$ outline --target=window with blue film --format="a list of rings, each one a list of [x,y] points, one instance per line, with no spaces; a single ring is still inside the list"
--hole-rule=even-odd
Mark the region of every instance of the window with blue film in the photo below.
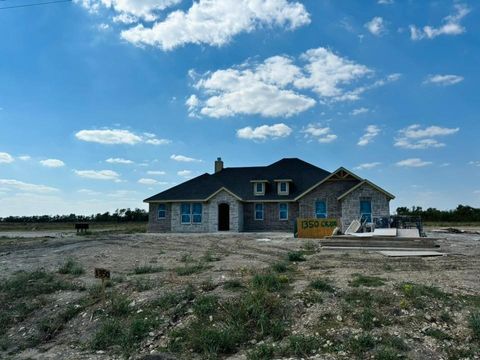
[[[326,218],[327,216],[327,210],[326,203],[325,201],[318,200],[315,204],[315,210],[316,218]]]

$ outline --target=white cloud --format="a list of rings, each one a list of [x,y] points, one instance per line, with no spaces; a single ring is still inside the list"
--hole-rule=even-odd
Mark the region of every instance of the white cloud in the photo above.
[[[100,192],[89,189],[80,189],[76,191],[79,193],[84,194],[91,196],[95,196],[103,194]]]
[[[411,159],[407,159],[397,162],[396,165],[402,167],[422,167],[427,166],[432,164],[432,162],[428,161],[424,161],[419,158],[409,158]]]
[[[321,102],[346,101],[358,100],[362,94],[368,90],[382,86],[399,79],[400,74],[392,74],[383,79],[378,79],[371,83],[356,84],[360,80],[373,77],[373,72],[369,68],[342,57],[325,48],[309,49],[296,59],[284,55],[270,57],[261,62],[248,61],[238,66],[218,70],[200,75],[191,70],[189,73],[194,81],[193,87],[200,93],[191,95],[186,102],[190,116],[198,116],[202,115],[215,118],[228,117],[239,115],[260,115],[266,117],[292,116],[305,111],[314,106],[316,102],[311,96],[312,91],[317,94]]]
[[[480,167],[480,161],[471,161],[467,164],[474,166]]]
[[[166,51],[191,43],[196,44],[207,44],[213,46],[221,46],[230,42],[235,35],[245,32],[250,32],[260,27],[271,26],[285,27],[292,30],[296,28],[310,23],[310,17],[302,3],[285,0],[271,0],[267,1],[249,0],[200,0],[193,3],[191,7],[186,11],[177,10],[169,13],[163,21],[159,21],[150,26],[142,23],[121,32],[121,37],[127,41],[137,45],[146,45],[158,47]]]
[[[29,192],[38,193],[46,193],[55,192],[59,190],[56,188],[43,185],[33,184],[20,181],[12,179],[0,179],[0,186],[5,188]]]
[[[20,156],[17,158],[23,161],[27,161],[31,159],[31,156],[27,155],[24,155]]]
[[[465,79],[461,76],[455,75],[442,75],[438,74],[436,75],[431,75],[427,77],[423,83],[426,84],[431,84],[445,86],[453,85],[461,82]]]
[[[420,124],[415,124],[399,130],[399,136],[395,140],[394,146],[409,149],[423,149],[445,147],[444,143],[440,142],[433,137],[435,137],[452,135],[458,132],[460,128],[447,128],[436,126],[431,126],[422,128]]]
[[[331,129],[328,127],[322,127],[321,124],[309,124],[300,131],[305,134],[305,138],[312,140],[313,139],[317,140],[320,143],[329,143],[334,141],[337,139],[337,135],[331,133]]]
[[[14,159],[9,153],[4,152],[0,152],[0,163],[11,163],[15,160]]]
[[[116,182],[120,182],[120,176],[117,172],[110,170],[99,170],[101,171],[93,170],[74,170],[75,173],[79,176],[85,178],[99,180],[112,180]]]
[[[110,145],[117,144],[121,144],[134,145],[140,143],[145,143],[155,145],[161,145],[170,143],[170,140],[164,139],[158,139],[155,134],[146,133],[142,136],[134,133],[128,130],[118,129],[103,129],[101,130],[80,130],[75,135],[77,139],[84,141]]]
[[[368,22],[364,24],[365,28],[367,28],[370,33],[376,36],[381,36],[386,31],[384,21],[382,17],[374,17],[373,19]]]
[[[383,5],[389,5],[394,3],[394,0],[378,0],[377,3]]]
[[[361,114],[368,113],[369,111],[369,109],[364,107],[359,107],[361,108],[357,108],[351,111],[351,115],[356,116]]]
[[[254,128],[249,126],[241,129],[238,129],[236,133],[238,138],[253,140],[261,140],[274,139],[288,137],[292,133],[292,129],[284,123],[278,123],[280,124],[268,125],[264,125]]]
[[[372,142],[375,137],[379,135],[381,131],[379,127],[375,125],[368,125],[365,129],[365,133],[361,136],[357,144],[357,145],[362,146],[368,145],[371,141]]]
[[[105,160],[107,163],[116,164],[131,164],[135,163],[131,160],[120,158],[107,158],[109,159]]]
[[[151,175],[166,175],[166,172],[164,171],[153,171],[151,170],[146,172],[148,173],[146,174]]]
[[[57,159],[47,159],[45,160],[41,160],[40,163],[42,166],[51,168],[55,168],[64,167],[65,165],[66,164],[62,161]]]
[[[140,184],[147,185],[154,185],[158,183],[158,181],[154,179],[148,178],[142,178],[138,180],[139,185]]]
[[[178,171],[177,174],[178,175],[182,177],[189,178],[192,176],[192,171],[188,170],[180,170],[182,171]]]
[[[176,155],[174,154],[170,156],[170,160],[171,159],[178,162],[202,162],[202,160],[189,157],[182,155]]]
[[[375,168],[376,167],[382,164],[380,163],[382,162],[371,162],[369,163],[364,163],[360,164],[353,169],[358,170],[362,170],[366,169],[366,170]]]
[[[443,23],[440,27],[424,26],[423,28],[419,28],[414,25],[410,25],[410,34],[412,40],[431,39],[441,35],[459,35],[465,32],[467,30],[460,23],[463,18],[471,11],[465,4],[458,3],[454,5],[455,13],[447,16],[443,19]]]

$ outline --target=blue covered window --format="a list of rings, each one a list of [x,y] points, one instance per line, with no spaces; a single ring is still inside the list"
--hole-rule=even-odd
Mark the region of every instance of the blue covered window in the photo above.
[[[264,220],[264,208],[263,204],[258,203],[256,204],[255,205],[255,220]]]
[[[280,185],[280,192],[284,193],[287,192],[287,183],[285,182],[281,182]]]
[[[186,204],[181,204],[181,223],[184,224],[190,224],[191,222],[191,207],[189,203],[184,203]]]
[[[288,220],[288,204],[286,203],[280,203],[279,206],[279,219],[282,220]]]
[[[158,219],[165,219],[166,217],[166,205],[164,204],[159,204],[158,207]]]
[[[315,212],[316,218],[327,218],[327,211],[326,202],[322,200],[317,200],[315,203]]]
[[[360,209],[361,221],[363,222],[365,221],[370,223],[371,221],[372,223],[372,209],[371,200],[363,199],[364,200],[360,200]]]
[[[197,224],[202,222],[202,204],[200,203],[185,203],[181,204],[181,223],[184,224],[188,224],[192,223]]]

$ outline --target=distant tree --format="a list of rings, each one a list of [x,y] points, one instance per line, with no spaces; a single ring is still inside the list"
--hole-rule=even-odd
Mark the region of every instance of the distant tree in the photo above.
[[[428,221],[459,222],[480,222],[480,208],[474,208],[470,206],[462,205],[458,205],[456,209],[452,210],[439,210],[435,208],[429,208],[425,210],[421,207],[414,206],[410,209],[406,207],[398,207],[396,211],[398,215],[420,216],[424,221]]]

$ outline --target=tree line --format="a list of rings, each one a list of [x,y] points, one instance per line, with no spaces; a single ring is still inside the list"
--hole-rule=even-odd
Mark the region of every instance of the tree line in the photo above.
[[[78,215],[74,214],[66,215],[54,215],[26,216],[11,216],[0,218],[0,222],[9,223],[61,223],[84,222],[144,222],[148,221],[148,212],[143,209],[136,208],[134,209],[127,208],[125,209],[117,209],[112,213],[108,212],[89,215]]]
[[[458,205],[455,209],[451,210],[439,210],[435,208],[428,208],[424,211],[422,207],[414,206],[410,209],[406,207],[398,207],[396,211],[398,215],[419,216],[421,217],[423,221],[436,222],[480,222],[480,208],[475,208],[470,206],[464,205]]]

